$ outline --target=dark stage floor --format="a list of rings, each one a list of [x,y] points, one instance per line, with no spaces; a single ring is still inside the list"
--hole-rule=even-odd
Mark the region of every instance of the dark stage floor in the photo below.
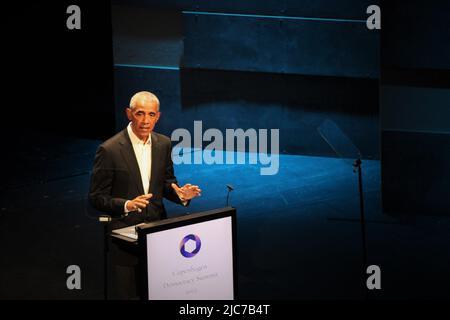
[[[169,215],[174,216],[226,206],[226,184],[232,184],[235,189],[231,195],[231,204],[238,209],[239,294],[242,299],[365,299],[361,276],[362,254],[357,183],[357,175],[353,173],[351,160],[305,156],[281,155],[279,173],[273,176],[260,176],[260,165],[179,165],[174,168],[180,183],[190,182],[201,186],[204,194],[187,208],[167,203]],[[1,184],[0,240],[2,252],[0,268],[0,299],[103,299],[102,248],[102,228],[86,209],[86,198],[92,161],[99,141],[64,138],[36,134],[31,138],[15,140],[6,156],[6,177]],[[450,217],[428,217],[426,212],[419,216],[388,216],[381,213],[380,176],[380,162],[363,161],[363,177],[366,203],[368,263],[381,266],[381,290],[370,293],[369,299],[449,298],[450,273]],[[73,264],[80,265],[82,273],[82,289],[70,291],[66,287],[66,267]]]

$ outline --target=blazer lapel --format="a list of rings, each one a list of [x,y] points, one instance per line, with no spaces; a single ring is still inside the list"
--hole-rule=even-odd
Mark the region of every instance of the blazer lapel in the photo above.
[[[123,132],[123,138],[120,143],[122,147],[120,151],[122,156],[123,157],[128,168],[133,181],[134,181],[138,190],[139,195],[145,194],[143,188],[142,181],[138,164],[136,157],[130,138],[126,129],[121,132]]]
[[[157,179],[156,178],[157,173],[156,169],[158,166],[159,159],[158,156],[160,156],[159,147],[159,143],[158,138],[156,134],[152,132],[151,135],[151,159],[152,163],[151,168],[151,172],[150,189],[153,194],[154,186],[154,184]]]

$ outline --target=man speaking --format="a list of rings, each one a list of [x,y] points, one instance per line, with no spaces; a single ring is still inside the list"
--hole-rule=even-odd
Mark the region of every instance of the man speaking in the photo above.
[[[151,92],[143,91],[137,93],[132,97],[126,113],[130,123],[126,128],[99,146],[96,153],[92,172],[89,196],[89,201],[94,208],[100,211],[106,212],[112,216],[111,230],[141,223],[159,220],[167,217],[162,198],[187,206],[191,199],[200,195],[201,191],[198,186],[189,184],[179,187],[175,176],[171,155],[171,142],[169,138],[153,131],[161,115],[159,108],[160,104],[158,98]],[[119,299],[137,298],[136,276],[137,257],[113,242],[110,250],[113,269],[112,298]]]

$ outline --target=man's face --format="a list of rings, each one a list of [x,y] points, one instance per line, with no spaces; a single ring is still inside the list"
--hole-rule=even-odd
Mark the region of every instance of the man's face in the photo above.
[[[152,100],[144,99],[139,99],[135,104],[135,108],[127,108],[126,111],[128,119],[132,122],[131,126],[133,131],[139,139],[146,141],[152,131],[160,116],[160,112],[158,110],[158,105],[156,101]]]

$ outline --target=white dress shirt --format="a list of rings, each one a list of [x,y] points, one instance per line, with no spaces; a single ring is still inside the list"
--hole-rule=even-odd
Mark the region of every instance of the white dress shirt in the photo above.
[[[131,141],[132,145],[138,164],[143,187],[145,194],[149,193],[149,189],[151,176],[151,166],[152,162],[151,157],[151,134],[145,143],[136,136],[132,130],[131,121],[127,127],[127,131]],[[124,208],[125,213],[128,213],[129,211],[126,206],[129,201],[126,201]]]
[[[146,195],[149,191],[150,182],[151,176],[151,166],[152,162],[151,157],[151,137],[150,135],[145,143],[136,136],[132,130],[130,122],[127,129],[134,151],[138,164],[140,170],[140,174],[142,181],[143,189]]]
[[[138,164],[143,187],[145,194],[149,194],[149,189],[151,177],[151,167],[152,163],[151,154],[151,134],[145,143],[136,136],[132,130],[131,121],[127,127],[127,131],[129,135],[133,148]],[[127,205],[130,200],[125,202],[124,211],[126,214],[130,212],[127,208]],[[182,205],[185,206],[187,205],[188,201],[182,201]]]

